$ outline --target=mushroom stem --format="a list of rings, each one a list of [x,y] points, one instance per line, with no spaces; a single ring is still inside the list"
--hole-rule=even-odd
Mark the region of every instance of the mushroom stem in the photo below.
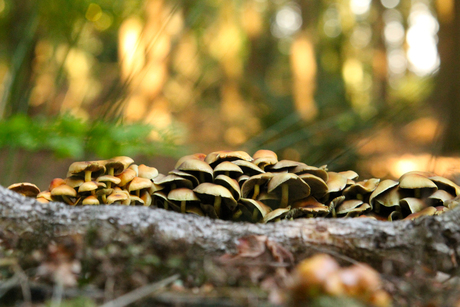
[[[199,175],[199,181],[200,183],[204,183],[205,181],[204,173],[202,172],[200,172]]]
[[[108,175],[114,176],[114,168],[113,167],[109,167],[108,170]]]
[[[72,202],[68,196],[64,195],[62,195],[63,200],[68,204],[72,206],[76,205],[75,204],[75,203]]]
[[[102,194],[101,199],[102,197],[103,204],[107,204],[107,198],[106,194]]]
[[[235,220],[239,218],[242,214],[242,213],[241,209],[238,209],[232,216],[232,220]]]
[[[257,222],[258,220],[258,210],[255,208],[253,211],[252,220],[253,222]]]
[[[93,172],[89,171],[85,171],[85,182],[91,181],[91,173]]]
[[[416,188],[414,191],[414,197],[417,198],[421,198],[421,190],[420,188]]]
[[[220,218],[221,216],[221,198],[220,196],[216,196],[214,202],[214,208],[218,217]]]
[[[282,191],[281,198],[280,208],[286,208],[288,204],[289,192],[289,185],[287,184],[282,184],[281,187]]]
[[[186,211],[186,201],[182,200],[184,201],[181,201],[181,213],[185,213]]]
[[[260,188],[259,184],[256,184],[254,187],[254,193],[252,197],[252,199],[254,199],[255,200],[259,194],[260,192]]]

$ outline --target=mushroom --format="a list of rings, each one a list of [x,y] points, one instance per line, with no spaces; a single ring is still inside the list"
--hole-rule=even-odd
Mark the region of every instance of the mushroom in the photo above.
[[[191,174],[198,178],[200,183],[207,182],[212,182],[213,176],[213,170],[211,166],[206,162],[200,160],[191,159],[184,161],[182,164],[177,167],[178,170],[186,172]]]
[[[131,158],[126,156],[118,156],[105,161],[100,162],[105,166],[108,175],[118,175],[130,166],[135,161]]]
[[[293,201],[301,199],[306,197],[310,195],[311,190],[307,183],[300,178],[296,175],[292,173],[277,173],[269,180],[267,187],[267,192],[270,193],[274,192],[281,195],[280,208],[287,208],[289,201]]]
[[[404,220],[413,220],[420,217],[425,216],[431,216],[436,214],[437,210],[435,207],[433,207],[429,206],[418,212],[408,215]]]
[[[38,193],[36,197],[36,200],[42,203],[47,203],[52,201],[52,197],[50,192],[48,191],[43,191],[39,193]]]
[[[289,172],[289,171],[294,169],[298,166],[303,164],[305,164],[297,161],[287,160],[281,160],[276,163],[276,164],[268,166],[264,169],[267,171],[279,173],[277,172]]]
[[[219,175],[215,178],[214,183],[222,186],[228,189],[232,194],[235,200],[237,201],[240,199],[241,195],[241,191],[237,181],[225,175]]]
[[[328,179],[326,183],[327,183],[328,189],[328,193],[335,193],[344,190],[347,184],[347,177],[339,173],[333,172],[328,172]]]
[[[321,199],[325,197],[328,193],[328,187],[325,181],[321,178],[315,175],[308,173],[303,173],[305,174],[297,175],[310,186],[311,190],[311,195],[315,197],[317,199]]]
[[[107,197],[107,204],[115,204],[130,205],[130,201],[131,202],[129,193],[120,189],[114,189],[113,193],[108,196]]]
[[[312,196],[308,196],[308,197],[298,201],[294,202],[291,208],[291,210],[286,217],[288,219],[302,217],[311,217],[326,216],[330,211],[329,207],[319,202]]]
[[[450,180],[444,177],[438,176],[431,176],[427,178],[432,181],[437,185],[439,190],[444,190],[451,194],[457,197],[460,193],[460,188],[457,184]]]
[[[79,186],[85,182],[82,178],[74,176],[70,176],[72,177],[68,177],[64,180],[65,184],[66,184],[74,188],[78,188]]]
[[[237,160],[230,162],[240,167],[244,174],[251,176],[257,175],[260,174],[265,173],[261,168],[254,164],[254,163],[243,160]]]
[[[101,182],[91,181],[87,181],[78,187],[78,193],[83,194],[87,192],[91,192],[92,195],[95,195],[97,189],[100,188],[105,188],[106,186],[105,184]]]
[[[312,166],[307,165],[302,163],[297,166],[293,169],[290,171],[292,172],[300,176],[300,175],[305,174],[311,174],[316,176],[320,178],[325,182],[329,181],[328,180],[328,173],[325,169],[325,166],[324,168],[320,168]]]
[[[180,212],[182,213],[186,213],[187,205],[188,204],[192,204],[194,203],[199,204],[200,200],[193,191],[193,190],[186,188],[179,188],[174,190],[170,191],[167,197],[170,202],[175,204],[179,203],[180,207]]]
[[[224,203],[232,212],[237,207],[237,203],[230,191],[226,188],[222,186],[216,184],[210,183],[202,183],[193,190],[197,195],[203,204],[208,204],[206,205],[212,204],[215,210],[218,217],[222,217],[221,203]]]
[[[290,210],[290,207],[286,207],[288,208],[279,208],[267,213],[263,219],[263,223],[274,222],[280,221],[281,219],[285,217]]]
[[[217,151],[211,153],[207,155],[204,161],[208,163],[211,167],[213,167],[223,161],[243,160],[251,162],[253,159],[250,155],[243,151]]]
[[[124,187],[125,186],[132,180],[136,177],[136,171],[132,169],[128,168],[119,174],[115,176],[120,179],[120,183],[118,184],[120,187]]]
[[[168,187],[167,191],[173,190],[177,188],[184,187],[191,189],[193,188],[193,185],[191,181],[180,176],[175,175],[173,174],[169,174],[171,175],[163,176],[159,176],[153,179],[153,183],[158,186],[158,185],[163,187],[160,189],[166,189],[166,187]]]
[[[170,203],[167,197],[167,194],[163,191],[155,191],[152,196],[153,196],[153,202],[156,207],[162,207],[166,210],[170,209],[169,208]],[[159,202],[161,206],[158,206]]]
[[[420,211],[427,207],[427,205],[421,200],[417,198],[409,197],[407,197],[400,200],[400,205],[402,212],[406,216]]]
[[[278,162],[278,158],[275,152],[268,150],[267,150],[262,149],[255,152],[252,157],[254,159],[253,164],[257,165],[262,171],[267,166],[276,164]]]
[[[454,196],[444,190],[438,190],[435,192],[426,199],[427,202],[432,206],[443,205],[454,198]]]
[[[49,191],[51,191],[56,187],[61,185],[66,184],[66,180],[65,180],[61,178],[57,178],[53,179],[50,183],[50,184],[48,188]],[[71,185],[70,185],[70,186],[74,187]]]
[[[151,188],[152,187],[152,183],[150,179],[138,177],[135,177],[127,186],[128,191],[131,193],[131,192],[135,192],[135,195],[139,197],[140,197],[140,194],[141,190],[147,190]]]
[[[336,209],[336,213],[338,216],[351,217],[357,216],[364,213],[368,211],[372,208],[371,207],[368,203],[365,203],[361,200],[345,200],[344,202],[339,205]]]
[[[253,176],[246,180],[242,186],[242,197],[247,198],[257,199],[260,193],[260,187],[267,184],[274,175],[273,173],[265,173]]]
[[[399,182],[399,187],[404,190],[401,191],[404,192],[412,191],[412,193],[409,193],[408,196],[412,196],[418,198],[425,197],[435,192],[438,188],[436,184],[431,180],[421,175],[412,173],[406,173],[400,177]]]
[[[97,173],[101,173],[101,174],[105,172],[105,168],[103,164],[97,161],[84,161],[82,162],[75,162],[70,165],[68,171],[67,177],[84,175],[83,176],[85,181],[91,181],[92,179],[92,175],[95,171]]]
[[[151,167],[144,165],[146,164],[142,164],[138,166],[138,177],[150,179],[153,179],[158,176],[159,172],[158,171],[155,167]]]
[[[70,199],[72,197],[76,197],[77,193],[74,188],[71,187],[65,184],[63,184],[56,187],[52,190],[50,191],[52,196],[53,196],[53,200],[61,198],[65,201],[64,202],[70,205],[75,205],[75,202]]]
[[[175,175],[186,179],[192,182],[192,184],[193,188],[199,185],[199,182],[197,178],[193,175],[189,173],[183,171],[177,170],[179,169],[176,169],[169,171],[168,174]]]
[[[150,206],[152,203],[152,198],[150,192],[146,190],[143,190],[141,193],[140,197],[144,203],[144,206]]]
[[[96,178],[97,183],[98,182],[102,182],[106,184],[106,187],[110,189],[112,186],[113,183],[115,186],[120,184],[121,182],[121,178],[106,174],[107,175],[102,175]],[[104,201],[105,203],[105,198]]]
[[[365,200],[365,195],[368,195],[372,193],[377,187],[379,185],[380,179],[375,178],[371,178],[363,181],[357,182],[349,186],[343,190],[343,195],[344,195],[349,199],[355,198],[361,200]]]
[[[194,160],[199,160],[204,161],[206,157],[206,154],[200,153],[194,153],[196,154],[187,155],[180,158],[178,160],[176,163],[175,168],[177,169],[181,164],[187,160],[193,159]]]
[[[27,197],[31,197],[35,198],[40,193],[40,189],[34,184],[26,182],[22,182],[24,183],[16,183],[9,186],[8,185],[8,189]]]
[[[228,176],[232,178],[237,178],[243,174],[243,170],[237,165],[231,162],[228,161],[224,161],[215,166],[213,173],[214,178],[221,174]]]
[[[84,200],[83,198],[82,204],[85,205],[99,205],[100,203],[97,197],[93,195],[89,195],[91,196],[87,196]]]
[[[397,180],[396,181],[388,179],[380,182],[376,189],[373,191],[369,198],[369,203],[373,209],[377,213],[388,214],[388,211],[392,211],[400,207],[399,201],[401,198]]]
[[[271,208],[260,201],[254,200],[255,199],[240,198],[240,203],[244,205],[248,210],[251,214],[251,221],[255,223],[260,221],[261,218],[263,220],[266,215],[270,212],[271,212]]]

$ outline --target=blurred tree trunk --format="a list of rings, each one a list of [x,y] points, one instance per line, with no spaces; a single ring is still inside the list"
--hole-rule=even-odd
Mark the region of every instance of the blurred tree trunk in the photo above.
[[[444,125],[440,139],[440,154],[446,155],[459,153],[460,149],[460,135],[459,131],[460,107],[460,80],[458,73],[460,70],[460,58],[459,54],[460,46],[460,2],[452,0],[438,1],[438,20],[440,25],[438,49],[440,54],[441,64],[439,73],[437,77],[435,89],[430,100],[433,107],[439,111],[440,121]]]

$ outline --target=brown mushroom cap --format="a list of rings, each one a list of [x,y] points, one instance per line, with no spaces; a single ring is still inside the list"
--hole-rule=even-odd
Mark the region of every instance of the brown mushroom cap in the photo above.
[[[388,179],[380,182],[376,188],[372,193],[369,199],[369,202],[372,207],[373,205],[373,199],[378,196],[395,187],[399,185],[398,181],[390,180],[392,179]]]
[[[307,217],[326,216],[330,211],[329,207],[317,201],[312,195],[307,198],[294,202],[291,208],[291,212],[290,213],[292,218],[302,217],[306,216]]]
[[[356,172],[352,170],[347,170],[349,171],[342,171],[338,173],[340,174],[346,178],[352,180],[357,180],[359,176]]]
[[[71,205],[75,205],[75,201],[74,203],[70,198],[71,197],[76,197],[77,193],[74,188],[71,187],[65,184],[63,184],[56,187],[52,190],[50,191],[53,198],[53,200],[59,200],[59,198],[62,198],[67,204]]]
[[[168,199],[175,209],[180,209],[177,211],[184,213],[186,212],[187,204],[194,203],[199,204],[200,200],[197,196],[193,191],[193,190],[186,188],[179,188],[169,192],[167,197]],[[178,208],[175,207],[177,206]]]
[[[242,195],[242,197],[246,198],[250,198],[257,199],[257,198],[260,193],[260,187],[269,182],[269,180],[275,175],[272,173],[262,173],[264,174],[255,175],[251,177],[248,178],[243,184],[241,189]]]
[[[51,192],[49,191],[43,191],[39,193],[38,193],[36,197],[37,199],[40,198],[46,199],[48,201],[52,201],[52,199]]]
[[[328,194],[328,187],[325,181],[319,177],[315,175],[308,173],[303,173],[305,174],[297,175],[310,186],[311,190],[311,195],[317,198],[317,199],[321,199],[322,198]]]
[[[115,191],[107,197],[107,204],[111,204],[118,203],[124,205],[129,205],[131,201],[130,198],[129,193],[122,191],[117,191],[113,190]]]
[[[328,192],[330,193],[339,192],[345,189],[345,188],[347,184],[347,178],[343,175],[339,173],[333,172],[328,172],[328,181],[326,182],[328,187]]]
[[[274,152],[270,150],[266,150],[262,149],[263,150],[259,150],[253,154],[253,160],[254,158],[253,164],[256,165],[262,170],[267,166],[276,164],[278,162],[278,158],[275,152]]]
[[[237,205],[237,201],[233,197],[230,191],[226,188],[222,186],[216,184],[210,183],[202,183],[193,190],[197,195],[200,199],[203,204],[213,204],[215,208],[217,214],[220,218],[221,216],[220,204],[223,203],[231,210],[229,211],[234,211]]]
[[[215,178],[214,183],[223,186],[229,190],[232,194],[235,200],[237,201],[240,199],[241,195],[241,190],[239,185],[237,181],[236,180],[225,175],[219,175]]]
[[[328,174],[326,170],[325,169],[307,165],[308,164],[300,164],[293,169],[290,171],[292,172],[300,176],[300,175],[305,174],[311,174],[316,176],[320,178],[325,182],[329,181],[328,180]]]
[[[232,178],[236,178],[242,175],[243,174],[243,170],[237,165],[231,162],[228,161],[224,161],[215,166],[213,173],[214,178],[221,174],[223,174]]]
[[[168,200],[167,195],[164,191],[155,191],[152,196],[153,196],[153,201],[154,205],[158,207],[159,204],[160,209],[162,207],[167,210],[171,205],[170,201]],[[176,208],[177,210],[177,207]]]
[[[248,211],[252,213],[251,220],[254,222],[258,222],[265,217],[268,213],[272,211],[271,208],[260,201],[254,200],[253,199],[241,198],[240,203],[245,206],[248,210]]]
[[[400,206],[403,214],[408,215],[421,211],[428,206],[421,200],[417,198],[408,197],[400,200]]]
[[[136,172],[132,169],[128,168],[116,176],[117,177],[121,180],[119,184],[119,186],[124,186],[126,185],[132,180],[136,177]]]
[[[93,195],[90,195],[83,199],[82,204],[85,205],[99,205],[100,203],[97,197]]]
[[[135,162],[132,158],[125,156],[118,156],[102,162],[105,166],[108,174],[111,175],[117,175],[124,171],[126,169],[132,164]]]
[[[142,164],[138,166],[138,177],[150,179],[153,179],[158,176],[159,172],[158,171],[155,167],[151,167],[144,165],[146,164]]]
[[[139,191],[143,189],[150,189],[152,186],[152,182],[150,179],[138,177],[134,177],[130,182],[127,187],[129,192],[138,191]]]
[[[242,169],[243,173],[247,175],[252,176],[264,173],[266,172],[261,169],[261,168],[254,164],[254,163],[243,160],[236,160],[231,162],[237,165]]]
[[[343,215],[348,213],[359,207],[364,203],[362,200],[357,200],[353,199],[351,200],[347,200],[343,201],[340,205],[336,207],[336,211],[337,215]]]
[[[436,214],[437,210],[435,207],[428,206],[430,207],[427,207],[418,212],[408,215],[404,220],[413,220],[420,217],[425,216],[431,216]]]
[[[50,183],[50,184],[48,188],[49,191],[51,191],[56,187],[61,185],[66,184],[66,180],[65,180],[61,178],[57,178],[53,179]]]
[[[172,189],[183,187],[190,188],[190,190],[193,186],[193,185],[191,181],[180,176],[174,175],[175,174],[170,174],[166,176],[159,176],[153,179],[154,184],[162,186],[168,186]]]
[[[378,186],[380,181],[381,180],[376,178],[372,178],[363,181],[357,182],[351,185],[344,190],[343,193],[346,197],[351,198],[357,197],[358,199],[362,199],[363,195],[369,194],[373,192]]]
[[[287,203],[307,197],[310,195],[311,190],[307,183],[295,174],[291,173],[276,173],[271,179],[268,183],[267,188],[267,192],[270,193],[274,192],[280,194],[281,198],[280,207],[284,208],[289,204]]]
[[[207,182],[212,182],[213,176],[213,170],[212,168],[207,162],[199,160],[194,159],[185,160],[182,164],[177,167],[178,170],[183,171],[189,173],[193,175],[197,178],[199,179],[200,183]]]
[[[194,153],[196,154],[187,155],[180,158],[178,160],[175,165],[175,169],[177,169],[181,164],[187,160],[191,159],[204,161],[206,157],[206,154],[200,153]]]
[[[404,190],[401,191],[403,195],[412,197],[413,196],[419,198],[424,198],[430,195],[435,192],[438,188],[436,184],[428,178],[418,174],[411,173],[409,174],[405,174],[400,177],[399,182],[399,187]]]
[[[97,183],[98,182],[102,182],[106,183],[110,182],[116,185],[119,185],[121,183],[121,179],[117,177],[110,175],[102,175],[96,178]]]
[[[176,175],[177,176],[187,179],[192,182],[193,187],[195,187],[199,185],[199,182],[197,178],[193,175],[189,173],[175,169],[170,171],[169,170],[168,174]]]
[[[254,159],[247,153],[243,151],[217,151],[211,153],[207,155],[204,161],[206,162],[213,167],[223,161],[232,161],[240,159],[241,160],[245,160],[250,162]]]
[[[460,186],[459,186],[455,183],[449,179],[439,176],[431,176],[427,178],[432,181],[437,185],[439,190],[444,190],[453,195],[456,196],[460,195]]]
[[[78,188],[79,186],[85,182],[83,178],[73,176],[71,177],[67,177],[64,182],[68,185],[74,188]]]
[[[24,183],[16,183],[9,186],[8,185],[8,189],[23,195],[23,196],[30,197],[34,197],[34,198],[40,193],[40,189],[34,184],[26,182],[22,182]]]
[[[102,182],[90,181],[86,181],[88,182],[85,182],[78,187],[78,192],[81,193],[96,191],[99,188],[104,188],[107,186]]]
[[[444,190],[438,190],[428,197],[426,201],[432,206],[443,205],[447,202],[454,199],[454,196],[446,191]]]
[[[96,173],[97,178],[97,174],[101,174],[105,172],[105,166],[103,165],[98,161],[82,161],[80,162],[75,162],[70,165],[68,170],[67,177],[76,176],[83,176],[85,177],[85,181],[91,181],[91,175],[92,173]]]
[[[304,165],[305,164],[297,161],[289,160],[281,160],[276,163],[276,164],[265,167],[267,168],[265,169],[271,172],[286,172],[294,169],[298,166],[300,165]]]
[[[288,208],[279,208],[267,213],[263,219],[263,223],[265,223],[277,221],[285,217],[290,210],[290,207],[286,207]]]

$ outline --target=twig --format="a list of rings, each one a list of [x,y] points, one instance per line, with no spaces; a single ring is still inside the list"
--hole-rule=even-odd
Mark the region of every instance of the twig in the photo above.
[[[106,303],[99,307],[123,307],[128,305],[159,290],[164,287],[173,282],[179,278],[179,273],[155,283],[141,287],[114,300]]]

